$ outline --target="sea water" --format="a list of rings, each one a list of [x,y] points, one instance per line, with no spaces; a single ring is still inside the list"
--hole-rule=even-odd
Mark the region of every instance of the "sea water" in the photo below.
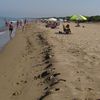
[[[1,17],[0,20],[0,28],[4,27],[4,23],[5,23],[3,19]]]
[[[2,30],[5,26],[5,21],[4,20],[0,18],[0,51],[4,46],[4,45],[8,43],[10,41],[9,30],[6,30],[2,31]],[[12,35],[13,38],[15,35],[15,28]]]

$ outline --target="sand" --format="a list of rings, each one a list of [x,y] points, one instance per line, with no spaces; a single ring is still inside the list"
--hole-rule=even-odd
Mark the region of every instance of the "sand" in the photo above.
[[[30,25],[28,25],[24,31],[20,30],[21,29],[17,30],[16,36],[8,43],[0,54],[0,100],[99,100],[100,98],[100,67],[99,69],[100,61],[100,45],[99,47],[100,41],[100,31],[99,24],[95,23],[84,23],[79,27],[75,27],[75,23],[69,23],[71,28],[72,34],[68,35],[62,34],[56,34],[57,32],[62,30],[62,23],[57,29],[53,29],[45,28],[45,25],[42,23],[33,23]],[[86,27],[82,27],[84,25]]]

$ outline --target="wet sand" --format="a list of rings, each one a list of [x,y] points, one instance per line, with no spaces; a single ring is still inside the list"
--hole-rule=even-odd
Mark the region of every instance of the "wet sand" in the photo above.
[[[2,50],[5,45],[10,41],[9,32],[9,30],[5,30],[5,31],[0,32],[0,50]],[[14,29],[13,32],[12,36],[11,34],[12,38],[14,37],[16,33],[16,29]]]
[[[46,26],[42,23],[33,23],[32,25],[28,25],[24,31],[22,33],[22,30],[17,30],[16,36],[11,40],[9,44],[7,44],[3,51],[0,54],[0,99],[3,100],[99,100],[100,98],[100,67],[99,69],[100,63],[100,45],[99,47],[100,41],[100,29],[98,24],[88,24],[90,23],[81,24],[81,26],[85,25],[84,29],[83,27],[75,27],[75,23],[70,23],[72,34],[68,35],[62,34],[54,34],[62,30],[62,25],[58,27],[60,28],[54,29],[49,29],[44,27]]]

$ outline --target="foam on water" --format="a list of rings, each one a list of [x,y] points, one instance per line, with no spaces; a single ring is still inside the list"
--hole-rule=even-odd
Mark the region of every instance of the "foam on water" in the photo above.
[[[8,31],[0,32],[0,50],[3,46],[4,48],[4,45],[8,43],[10,40],[9,31],[7,30]],[[15,32],[16,30],[15,28],[12,34],[12,38],[13,37],[15,36]]]
[[[0,48],[2,48],[9,40],[9,36],[8,31],[3,31],[5,32],[0,32]]]

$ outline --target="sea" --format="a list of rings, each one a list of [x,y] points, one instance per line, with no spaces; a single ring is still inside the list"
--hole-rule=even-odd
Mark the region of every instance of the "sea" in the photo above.
[[[8,29],[7,30],[5,26],[5,22],[4,18],[0,18],[0,50],[2,50],[2,49],[10,40],[9,34],[9,30]],[[13,38],[15,35],[15,29],[12,35]]]

